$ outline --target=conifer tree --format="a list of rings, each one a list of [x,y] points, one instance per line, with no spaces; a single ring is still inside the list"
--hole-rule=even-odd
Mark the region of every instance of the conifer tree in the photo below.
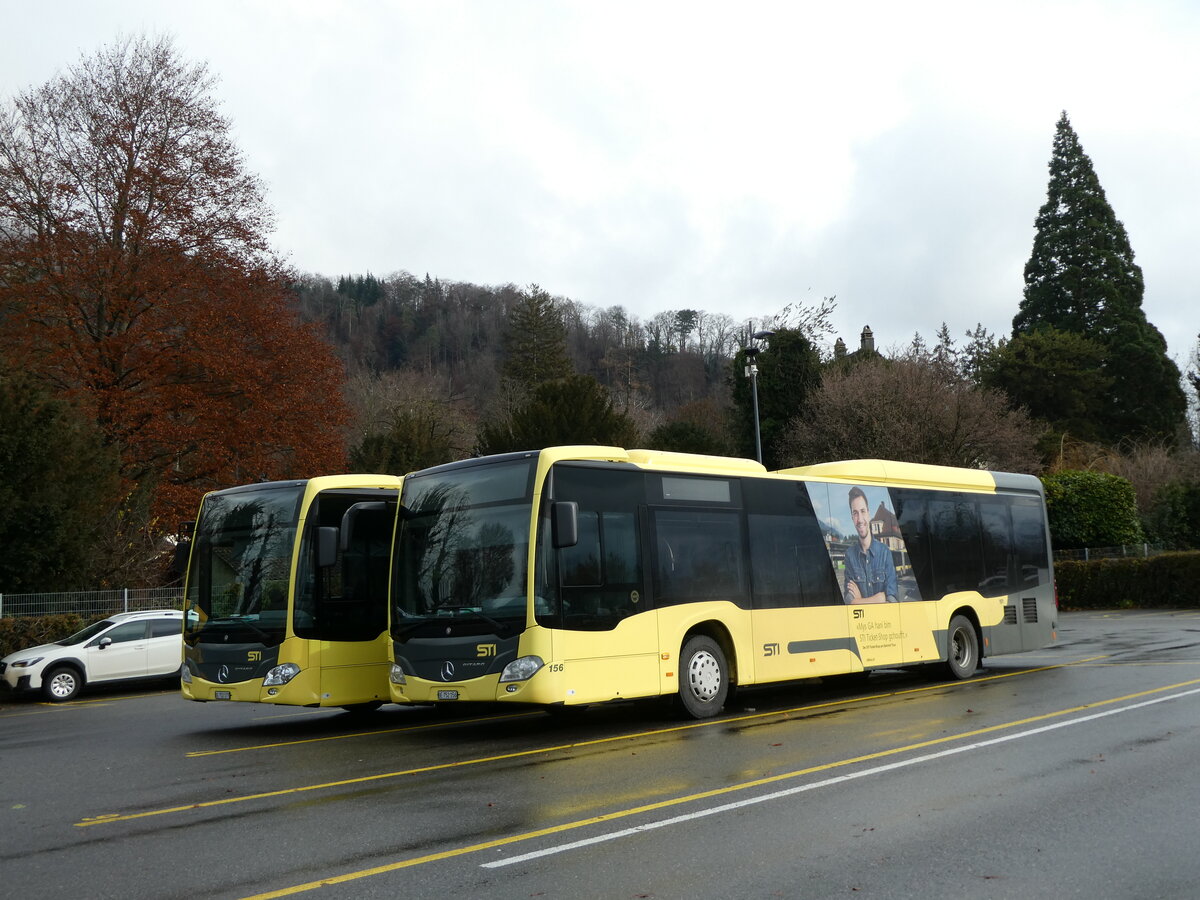
[[[635,422],[626,414],[616,409],[607,390],[589,375],[571,375],[564,378],[545,382],[533,388],[525,401],[513,409],[509,415],[479,428],[477,449],[480,455],[538,449],[561,444],[591,444],[630,447],[638,442],[638,430]]]
[[[757,392],[763,462],[769,470],[783,465],[780,444],[791,420],[806,413],[810,396],[821,384],[821,363],[818,351],[807,335],[801,329],[777,329],[769,340],[769,346],[757,356],[758,373],[755,388]],[[748,361],[745,348],[738,352],[730,366],[727,377],[733,403],[734,428],[740,454],[752,460],[755,456],[753,393],[749,378],[744,376]]]
[[[1024,298],[1013,322],[1013,339],[1049,328],[1085,336],[1103,348],[1103,357],[1097,364],[1096,383],[1110,385],[1094,406],[1097,410],[1096,432],[1101,440],[1113,444],[1129,439],[1174,440],[1184,423],[1186,406],[1178,368],[1166,354],[1166,343],[1159,331],[1146,319],[1142,306],[1144,283],[1124,227],[1109,204],[1092,165],[1064,111],[1057,124],[1052,154],[1047,200],[1038,212],[1033,250],[1025,268]],[[1012,399],[1032,407],[1031,397],[1016,396]],[[1050,423],[1060,427],[1055,412],[1049,410]]]
[[[545,382],[570,376],[573,371],[567,354],[566,333],[562,318],[550,295],[536,285],[531,285],[510,312],[505,338],[506,359],[503,364],[503,374],[522,388],[530,389]]]

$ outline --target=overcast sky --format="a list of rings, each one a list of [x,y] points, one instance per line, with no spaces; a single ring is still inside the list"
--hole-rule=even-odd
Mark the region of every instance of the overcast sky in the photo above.
[[[696,2],[332,2],[0,1],[5,35],[0,84],[4,96],[39,83],[122,34],[171,34],[186,58],[208,61],[249,168],[264,179],[277,218],[275,246],[297,269],[329,275],[397,272],[491,285],[532,283],[592,307],[620,305],[644,320],[663,310],[688,308],[761,320],[787,306],[837,296],[835,326],[852,350],[869,323],[881,348],[902,346],[918,331],[929,340],[943,320],[958,339],[977,323],[1005,335],[1019,304],[1037,209],[1045,199],[1054,123],[1065,108],[1129,237],[1146,280],[1145,311],[1184,368],[1198,340],[1197,263],[1200,247],[1200,7],[1196,0],[1119,2]]]

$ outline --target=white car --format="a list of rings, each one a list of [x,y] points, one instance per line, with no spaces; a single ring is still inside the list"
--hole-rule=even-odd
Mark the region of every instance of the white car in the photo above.
[[[113,615],[57,642],[18,651],[0,660],[0,686],[19,693],[39,690],[48,701],[57,702],[71,700],[85,684],[156,678],[161,679],[179,672],[182,659],[182,612],[178,610],[153,610]]]

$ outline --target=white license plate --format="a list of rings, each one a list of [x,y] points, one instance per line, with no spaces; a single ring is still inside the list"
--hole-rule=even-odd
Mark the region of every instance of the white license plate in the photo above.
[[[437,693],[437,700],[459,700],[459,692],[456,690],[439,690]]]
[[[217,700],[231,700],[231,691],[214,691],[214,698]]]

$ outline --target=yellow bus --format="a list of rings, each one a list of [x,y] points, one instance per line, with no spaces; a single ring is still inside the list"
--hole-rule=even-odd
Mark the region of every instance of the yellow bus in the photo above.
[[[403,479],[385,475],[343,475],[241,486],[207,494],[202,501],[192,540],[186,575],[181,686],[183,697],[196,701],[247,701],[295,706],[340,707],[354,711],[373,709],[388,701],[387,582],[396,506]]]
[[[716,715],[737,687],[922,664],[938,664],[953,679],[973,676],[982,656],[1038,648],[1055,639],[1057,608],[1042,487],[1032,476],[870,460],[838,462],[774,472],[751,460],[579,445],[466,460],[406,475],[393,554],[391,607],[391,699],[397,703],[510,702],[556,707],[676,694],[685,713],[698,718]]]

